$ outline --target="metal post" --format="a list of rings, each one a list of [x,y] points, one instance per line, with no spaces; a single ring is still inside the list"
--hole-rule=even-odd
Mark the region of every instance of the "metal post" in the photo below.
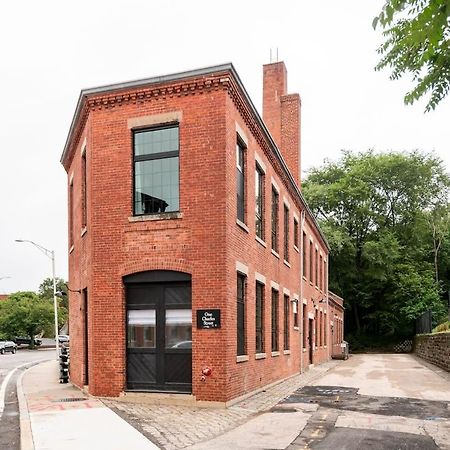
[[[30,243],[43,253],[49,258],[51,259],[52,263],[53,292],[54,308],[55,335],[56,359],[58,362],[59,358],[59,350],[58,327],[58,305],[56,293],[56,286],[55,263],[55,254],[54,250],[50,250],[30,240],[16,239],[15,242],[24,243]]]
[[[55,253],[53,249],[51,252],[52,267],[53,285],[54,314],[55,337],[56,355],[56,359],[58,362],[59,358],[59,341],[58,336],[59,338],[58,325],[58,303],[56,293],[56,287],[55,264]]]

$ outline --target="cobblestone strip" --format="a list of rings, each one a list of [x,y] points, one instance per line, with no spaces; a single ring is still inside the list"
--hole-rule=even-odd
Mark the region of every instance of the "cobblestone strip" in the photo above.
[[[181,406],[147,404],[123,402],[115,399],[104,399],[103,402],[162,449],[167,450],[175,450],[185,448],[200,442],[208,440],[240,425],[256,414],[272,408],[279,402],[297,389],[312,382],[337,365],[339,361],[333,360],[313,368],[301,375],[296,376],[270,387],[239,402],[228,408],[220,408],[216,409]]]

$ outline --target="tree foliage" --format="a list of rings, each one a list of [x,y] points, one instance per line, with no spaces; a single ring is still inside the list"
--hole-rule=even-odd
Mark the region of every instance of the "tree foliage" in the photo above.
[[[52,300],[53,302],[53,278],[45,278],[39,287],[38,293],[40,298]],[[64,279],[56,277],[56,291],[64,294],[60,298],[60,304],[66,308],[68,308],[68,290],[66,281]]]
[[[375,29],[379,24],[383,29],[385,41],[378,49],[381,59],[376,67],[377,71],[390,66],[392,70],[390,78],[394,80],[398,79],[407,73],[411,74],[416,86],[404,96],[405,104],[411,104],[429,92],[430,96],[426,108],[427,112],[435,108],[440,101],[448,94],[450,82],[450,3],[446,0],[387,0],[380,14],[372,21]]]
[[[16,336],[28,336],[32,341],[36,335],[43,333],[47,336],[54,337],[54,308],[52,300],[41,298],[34,292],[17,292],[12,294],[4,301],[0,305],[0,334],[3,339],[12,339]],[[58,313],[59,327],[67,320],[67,310],[63,307],[59,307]]]
[[[344,152],[340,160],[336,162],[326,162],[322,167],[311,170],[303,185],[304,194],[319,220],[330,245],[330,288],[344,297],[348,310],[348,328],[350,332],[384,335],[398,335],[410,333],[412,320],[426,310],[432,309],[436,320],[445,314],[443,291],[444,284],[448,285],[447,270],[441,267],[439,273],[436,269],[447,257],[446,264],[450,261],[448,249],[449,223],[442,214],[447,206],[450,181],[439,158],[418,152],[375,154],[372,150],[360,153]],[[440,247],[436,253],[436,233],[430,225],[430,217],[439,225]]]

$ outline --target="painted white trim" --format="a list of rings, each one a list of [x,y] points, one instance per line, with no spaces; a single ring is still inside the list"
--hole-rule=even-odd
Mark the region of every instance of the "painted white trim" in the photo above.
[[[257,272],[255,272],[255,280],[263,284],[266,284],[266,277],[263,275]]]
[[[241,273],[246,275],[247,277],[249,272],[248,266],[238,261],[236,261],[236,270]]]
[[[249,229],[247,225],[238,219],[236,219],[236,222],[238,226],[242,228],[242,229],[248,233],[249,233]]]
[[[240,138],[245,144],[248,148],[249,140],[246,133],[243,130],[237,122],[235,122],[235,126],[236,132],[239,136]]]
[[[275,290],[279,291],[280,287],[279,289],[279,284],[273,281],[271,281],[271,288],[275,289]]]
[[[278,193],[278,194],[280,193],[280,189],[278,184],[277,183],[274,179],[275,178],[271,177],[271,183],[272,185]]]
[[[81,157],[85,156],[86,155],[87,141],[86,137],[85,137],[81,146]]]
[[[255,236],[255,240],[264,247],[267,247],[267,245],[265,241],[260,238],[256,235]]]
[[[260,168],[264,173],[265,174],[267,170],[266,167],[266,166],[261,157],[255,151],[255,161],[258,165]]]

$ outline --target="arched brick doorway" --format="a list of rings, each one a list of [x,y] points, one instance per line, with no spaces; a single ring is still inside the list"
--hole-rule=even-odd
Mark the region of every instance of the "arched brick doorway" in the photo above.
[[[177,392],[192,392],[192,314],[191,275],[182,272],[159,270],[153,270],[128,275],[123,278],[126,291],[126,324],[127,342],[126,355],[127,359],[126,370],[126,384],[127,390]]]

